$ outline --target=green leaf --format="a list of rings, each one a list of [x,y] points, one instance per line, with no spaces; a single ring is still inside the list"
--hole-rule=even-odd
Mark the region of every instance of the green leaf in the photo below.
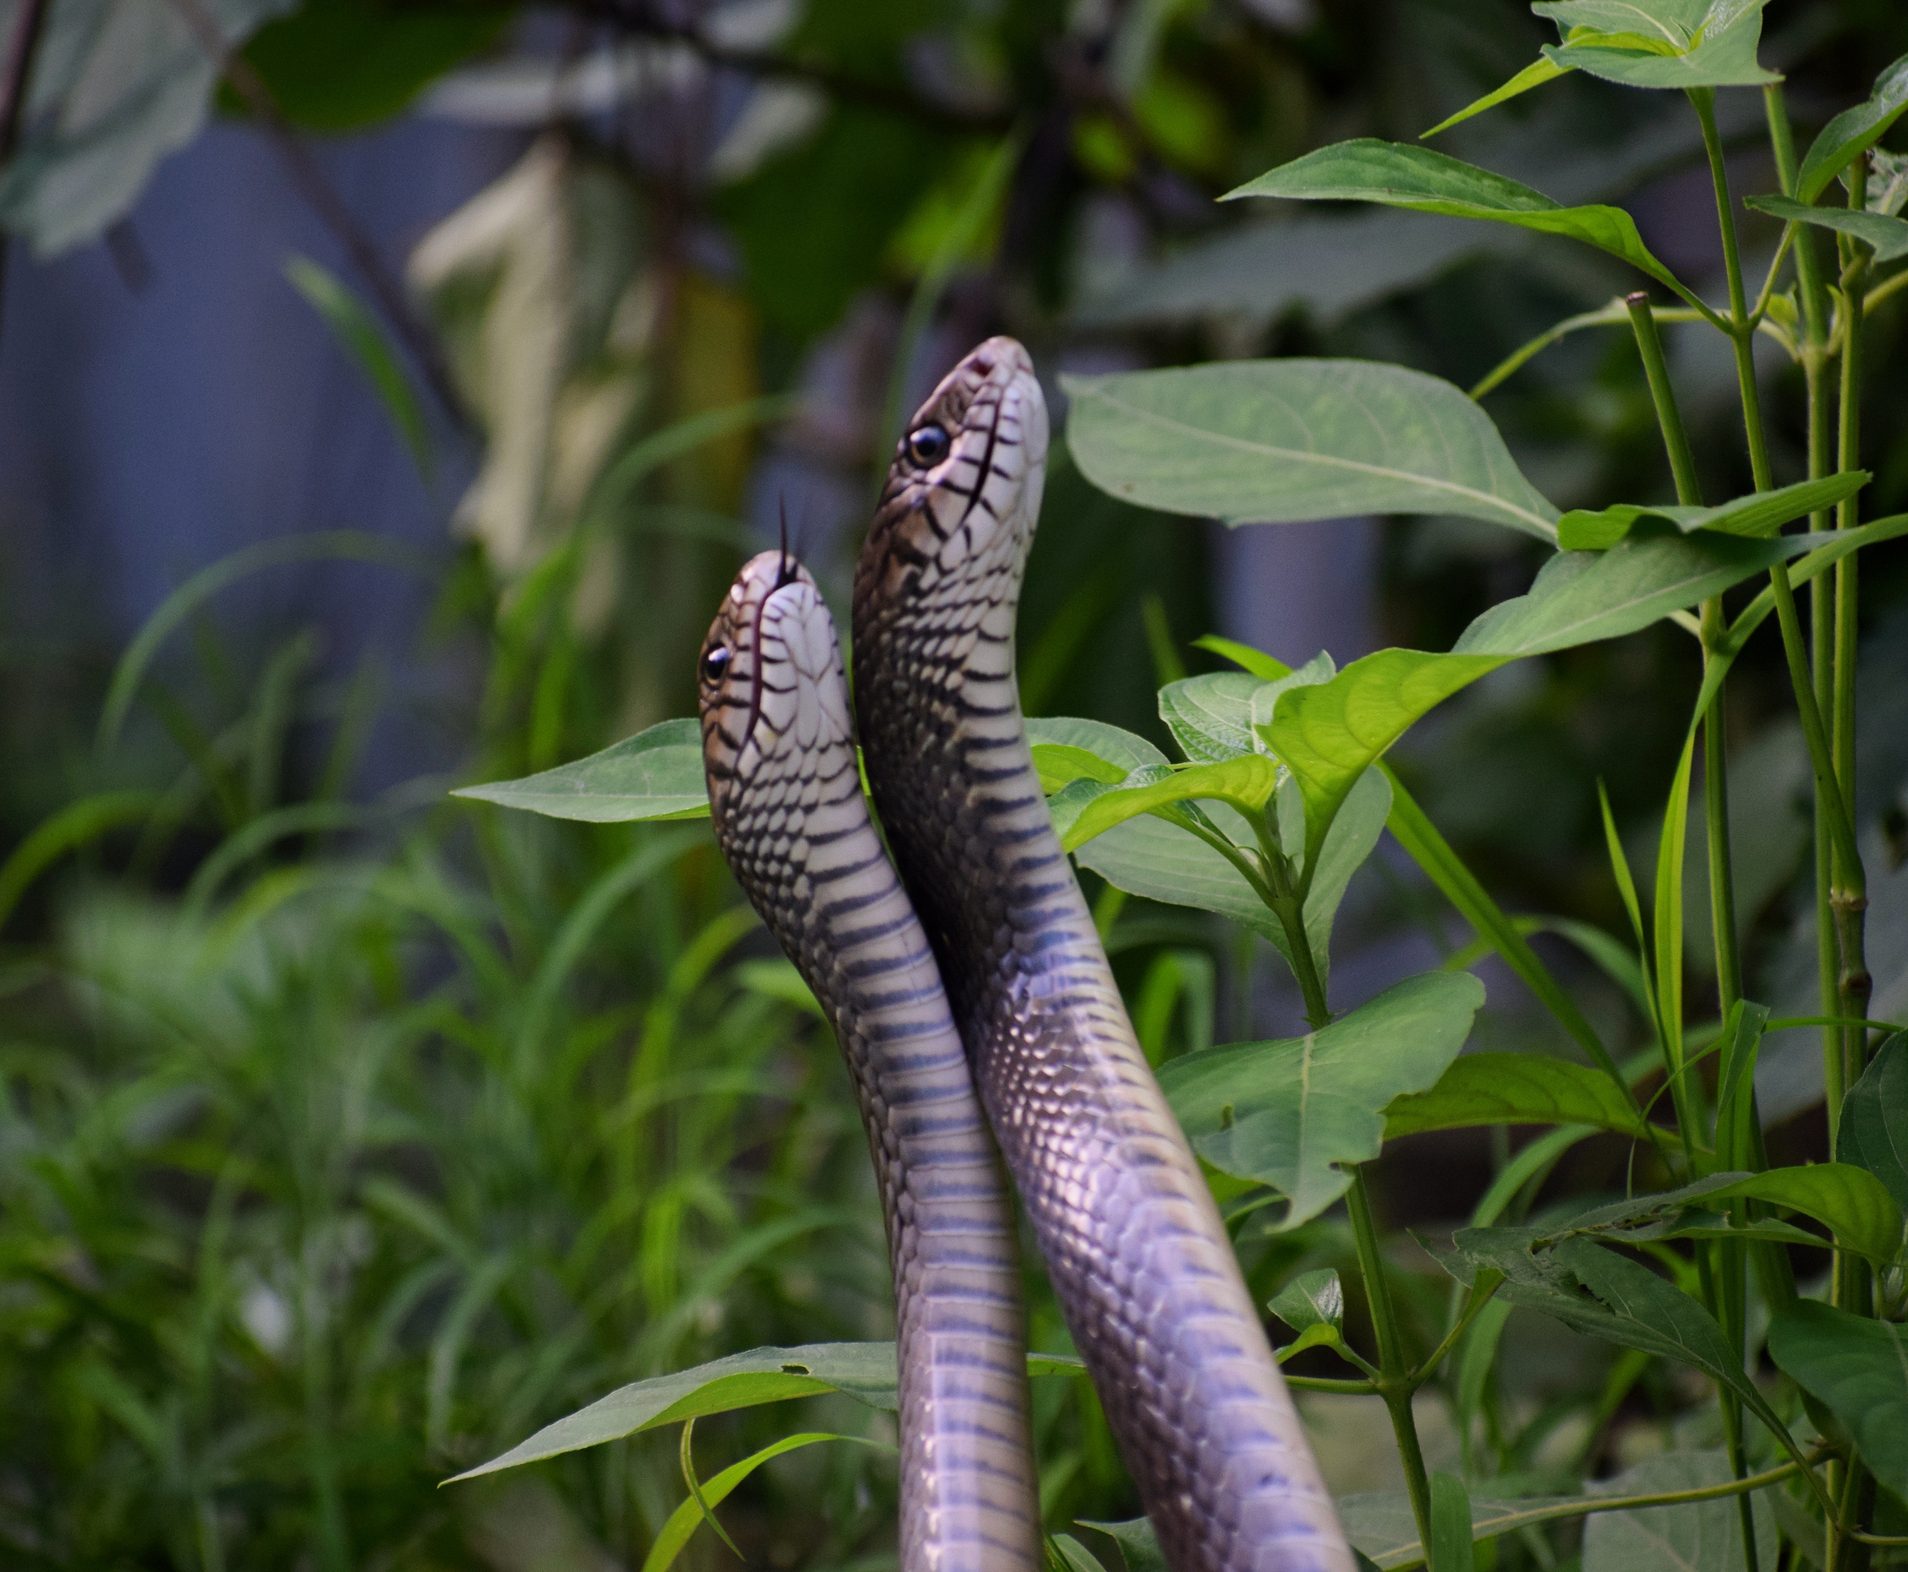
[[[1278,701],[1268,739],[1273,750],[1299,780],[1305,799],[1309,839],[1316,844],[1359,774],[1383,755],[1419,717],[1462,688],[1508,661],[1628,634],[1782,561],[1824,544],[1820,537],[1799,534],[1755,541],[1708,533],[1685,537],[1635,534],[1604,553],[1561,553],[1545,565],[1529,593],[1490,609],[1475,620],[1448,654],[1391,649],[1355,661],[1326,683],[1289,690]]]
[[[1487,415],[1452,384],[1404,368],[1374,363],[1293,358],[1061,379],[1073,402],[1068,429],[1069,447],[1091,483],[1121,499],[1170,512],[1223,518],[1227,523],[1300,521],[1369,513],[1461,514],[1553,540],[1556,511],[1521,475]]]
[[[1633,1135],[1643,1134],[1643,1122],[1633,1103],[1601,1068],[1525,1053],[1475,1053],[1457,1058],[1430,1090],[1396,1099],[1386,1110],[1385,1139],[1444,1129],[1523,1124],[1586,1125]]]
[[[1338,1502],[1340,1517],[1350,1541],[1381,1570],[1411,1565],[1425,1558],[1409,1496],[1402,1492],[1365,1492],[1343,1496]],[[1513,1530],[1536,1513],[1576,1498],[1546,1496],[1514,1500],[1472,1497],[1468,1503],[1473,1541],[1492,1538]]]
[[[1640,519],[1664,519],[1685,535],[1701,530],[1744,537],[1769,537],[1792,521],[1831,506],[1860,490],[1871,477],[1867,471],[1849,471],[1739,498],[1713,507],[1617,504],[1600,510],[1570,510],[1559,519],[1559,547],[1569,550],[1601,550],[1623,539]]]
[[[1740,1502],[1730,1496],[1655,1507],[1598,1513],[1585,1519],[1582,1559],[1583,1572],[1739,1572],[1745,1565]],[[1703,1452],[1674,1452],[1648,1459],[1590,1487],[1591,1496],[1660,1494],[1723,1485],[1735,1477],[1726,1454]],[[1774,1513],[1766,1497],[1760,1493],[1751,1498],[1759,1567],[1775,1567],[1778,1544]]]
[[[1419,135],[1425,140],[1517,96],[1556,79],[1565,73],[1564,68],[1548,58],[1540,57],[1493,91],[1480,97]]]
[[[1782,196],[1771,195],[1746,198],[1746,206],[1788,222],[1799,222],[1849,235],[1869,246],[1878,262],[1891,262],[1908,255],[1908,219],[1868,211],[1831,207],[1812,207]]]
[[[661,722],[630,738],[586,758],[517,780],[460,788],[453,795],[563,819],[602,823],[702,817],[708,810],[698,721],[685,718]]]
[[[1261,679],[1243,672],[1216,672],[1174,681],[1159,689],[1157,710],[1187,759],[1195,763],[1208,763],[1266,751],[1252,732],[1252,698],[1266,683]]]
[[[1853,1437],[1858,1450],[1878,1481],[1904,1502],[1908,1502],[1908,1328],[1849,1314],[1817,1301],[1798,1301],[1775,1316],[1769,1332],[1769,1354],[1780,1369],[1833,1413]]]
[[[615,1440],[670,1423],[823,1393],[840,1393],[879,1410],[894,1412],[898,1402],[895,1345],[889,1341],[766,1347],[722,1358],[689,1369],[629,1384],[543,1428],[503,1454],[455,1476],[450,1482],[465,1480]],[[1029,1353],[1029,1376],[1084,1374],[1084,1366],[1073,1356]]]
[[[1274,1314],[1296,1333],[1303,1334],[1320,1327],[1336,1330],[1342,1326],[1344,1307],[1343,1287],[1335,1270],[1327,1268],[1303,1272],[1286,1284],[1270,1301],[1269,1307]]]
[[[444,8],[394,5],[387,0],[316,0],[259,30],[244,50],[244,58],[265,83],[278,110],[294,125],[311,131],[338,132],[361,129],[399,114],[439,77],[496,41],[519,8],[510,0],[466,0]],[[242,110],[245,101],[227,88],[221,90],[222,107]]]
[[[34,58],[18,143],[0,176],[0,226],[29,240],[36,256],[48,258],[94,239],[130,210],[161,160],[193,139],[206,119],[218,67],[180,8],[147,0],[61,0],[48,10]],[[200,0],[222,39],[236,47],[266,20],[290,10],[298,0]],[[18,0],[8,10],[9,37],[23,6]]]
[[[1455,1241],[1457,1261],[1440,1254],[1441,1263],[1462,1281],[1470,1282],[1480,1268],[1501,1273],[1505,1280],[1497,1292],[1509,1302],[1544,1313],[1585,1334],[1695,1367],[1729,1388],[1798,1462],[1802,1456],[1785,1427],[1748,1375],[1718,1324],[1702,1304],[1641,1265],[1583,1238],[1566,1238],[1551,1249],[1531,1252],[1532,1229],[1461,1230]]]
[[[1908,55],[1903,55],[1880,73],[1869,99],[1835,116],[1817,136],[1802,159],[1795,183],[1796,196],[1804,203],[1813,203],[1863,150],[1873,147],[1908,107]]]
[[[1167,1572],[1166,1564],[1149,1519],[1143,1517],[1119,1522],[1084,1521],[1082,1526],[1093,1528],[1114,1540],[1124,1559],[1127,1572]]]
[[[693,1495],[680,1503],[657,1531],[640,1572],[666,1572],[705,1520],[705,1508],[713,1509],[760,1467],[780,1456],[818,1444],[837,1441],[866,1446],[878,1445],[865,1438],[825,1432],[795,1433],[775,1441],[700,1483],[700,1502]]]
[[[1239,197],[1364,201],[1421,212],[1502,223],[1573,239],[1617,257],[1685,297],[1688,289],[1645,246],[1630,215],[1620,208],[1602,205],[1565,206],[1524,184],[1426,148],[1364,138],[1325,147],[1277,168],[1227,194],[1227,199]],[[1569,64],[1547,49],[1554,63],[1569,68]]]
[[[379,401],[408,448],[420,472],[428,478],[434,469],[425,421],[412,385],[375,315],[336,276],[304,257],[294,257],[285,265],[286,277],[323,319],[328,328],[370,381]]]
[[[1473,1572],[1475,1562],[1470,1499],[1463,1480],[1441,1471],[1431,1475],[1429,1572]]]
[[[1121,823],[1171,804],[1200,799],[1224,801],[1244,812],[1262,812],[1277,783],[1278,771],[1274,761],[1263,755],[1244,755],[1217,763],[1190,766],[1136,785],[1103,787],[1080,811],[1062,837],[1063,847],[1070,852]]]
[[[1845,1097],[1839,1117],[1836,1155],[1841,1163],[1856,1165],[1875,1176],[1901,1206],[1908,1209],[1908,1033],[1897,1033],[1886,1040]]]
[[[1289,1206],[1276,1228],[1291,1229],[1327,1209],[1351,1183],[1346,1167],[1377,1157],[1382,1143],[1385,1107],[1399,1095],[1430,1088],[1462,1048],[1485,992],[1470,975],[1437,972],[1406,980],[1322,1029],[1300,1038],[1217,1047],[1172,1060],[1161,1071],[1161,1084],[1197,1151],[1216,1168],[1234,1176],[1267,1184],[1285,1196]]]
[[[1102,784],[1117,785],[1126,778],[1127,771],[1082,748],[1058,744],[1033,744],[1031,751],[1034,765],[1044,792],[1050,795],[1064,787],[1080,780],[1094,781]]]
[[[1566,36],[1563,45],[1544,47],[1543,55],[1559,66],[1629,86],[1683,90],[1701,87],[1761,85],[1781,80],[1780,75],[1763,69],[1756,59],[1765,0],[1554,0],[1532,6],[1535,13],[1556,20]]]
[[[826,1392],[840,1392],[879,1409],[895,1409],[897,1373],[893,1343],[870,1342],[768,1347],[726,1357],[687,1370],[632,1383],[543,1428],[498,1457],[453,1477],[453,1483],[563,1454],[678,1421]]]
[[[1057,1553],[1062,1572],[1107,1572],[1104,1564],[1076,1539],[1066,1534],[1055,1534],[1050,1539],[1051,1550]]]

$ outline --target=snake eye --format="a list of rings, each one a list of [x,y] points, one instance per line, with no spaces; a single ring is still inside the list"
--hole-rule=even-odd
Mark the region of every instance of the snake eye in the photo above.
[[[704,653],[701,663],[701,676],[706,683],[713,684],[719,681],[727,670],[733,653],[728,647],[721,645],[714,645]]]
[[[946,430],[938,424],[925,424],[908,433],[905,443],[907,455],[913,463],[923,468],[932,467],[946,457],[951,447],[951,440]]]

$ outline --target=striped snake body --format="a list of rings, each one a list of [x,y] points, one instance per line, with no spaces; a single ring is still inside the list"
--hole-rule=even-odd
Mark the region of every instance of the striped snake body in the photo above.
[[[872,792],[898,866],[936,952],[983,1105],[1117,1442],[1173,1572],[1351,1572],[1353,1561],[1204,1177],[1139,1048],[1076,879],[1053,831],[1019,712],[1013,642],[1020,587],[1041,499],[1048,432],[1043,396],[1023,348],[999,337],[977,347],[935,388],[900,443],[856,573],[853,614],[856,713]]]
[[[700,659],[701,720],[705,768],[718,843],[742,886],[823,1006],[849,1063],[884,1205],[898,1309],[902,1572],[1036,1572],[1043,1564],[1027,1405],[1024,1320],[1012,1205],[925,936],[876,836],[860,786],[836,628],[810,576],[783,554],[769,551],[745,564],[715,619]]]

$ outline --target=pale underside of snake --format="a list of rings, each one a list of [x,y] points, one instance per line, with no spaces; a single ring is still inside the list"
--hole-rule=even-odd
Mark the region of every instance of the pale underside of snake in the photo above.
[[[985,1112],[1122,1455],[1174,1572],[1350,1572],[1354,1562],[1204,1177],[1140,1050],[1077,881],[1053,831],[1020,713],[1013,652],[1018,599],[1043,489],[1048,423],[1040,387],[1021,345],[998,337],[970,352],[924,403],[899,446],[856,574],[853,614],[854,705],[872,794],[899,871],[933,948]]]
[[[830,1017],[852,1074],[884,1205],[897,1308],[902,1572],[1034,1572],[1044,1564],[1029,1429],[1024,1320],[1012,1205],[929,945],[875,833],[860,785],[837,632],[810,576],[783,553],[767,552],[745,565],[715,619],[701,658],[701,715],[705,768],[717,838],[731,869]]]

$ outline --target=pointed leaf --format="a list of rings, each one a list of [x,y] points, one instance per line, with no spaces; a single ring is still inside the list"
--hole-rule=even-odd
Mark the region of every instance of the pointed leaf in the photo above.
[[[1499,87],[1475,100],[1437,124],[1420,134],[1420,139],[1425,140],[1498,105],[1557,78],[1565,73],[1564,68],[1548,58],[1540,56]]]
[[[1844,1099],[1838,1127],[1837,1156],[1842,1163],[1853,1164],[1874,1175],[1901,1206],[1908,1209],[1908,1033],[1896,1033],[1885,1042]]]
[[[1908,219],[1875,212],[1829,207],[1812,207],[1782,196],[1752,196],[1745,201],[1749,207],[1788,222],[1799,222],[1847,234],[1869,246],[1878,262],[1891,262],[1908,255]]]
[[[1813,203],[1858,154],[1874,145],[1908,107],[1908,55],[1901,56],[1879,75],[1869,99],[1835,116],[1814,140],[1801,162],[1795,185],[1796,196],[1805,203]]]
[[[1397,1099],[1386,1110],[1385,1140],[1427,1131],[1484,1126],[1527,1124],[1583,1125],[1635,1135],[1642,1134],[1642,1121],[1634,1105],[1602,1069],[1563,1060],[1522,1053],[1476,1053],[1457,1058],[1430,1090]]]
[[[1792,521],[1831,506],[1860,490],[1871,477],[1867,471],[1850,471],[1750,495],[1712,507],[1618,504],[1599,510],[1569,510],[1559,521],[1559,544],[1562,549],[1603,549],[1626,537],[1634,525],[1643,518],[1665,519],[1684,535],[1703,530],[1724,534],[1758,538],[1770,536]]]
[[[1276,1316],[1295,1332],[1302,1334],[1316,1327],[1338,1329],[1342,1324],[1344,1312],[1344,1293],[1337,1272],[1331,1269],[1318,1269],[1298,1274],[1271,1299],[1269,1307]]]
[[[1279,1230],[1307,1221],[1332,1204],[1351,1183],[1345,1167],[1377,1157],[1383,1137],[1383,1109],[1399,1095],[1430,1088],[1460,1050],[1484,996],[1483,986],[1467,974],[1432,973],[1402,983],[1305,1038],[1215,1047],[1168,1062],[1161,1072],[1161,1084],[1200,1155],[1221,1171],[1273,1186],[1289,1200]]]
[[[563,819],[602,823],[701,817],[708,812],[699,723],[687,718],[665,721],[590,757],[521,779],[458,789],[452,794]]]
[[[1297,200],[1352,200],[1511,225],[1574,239],[1621,259],[1682,295],[1688,291],[1644,244],[1628,212],[1604,205],[1565,206],[1521,183],[1426,148],[1365,138],[1328,146],[1278,167],[1227,194],[1227,198],[1270,197]],[[1552,54],[1553,64],[1567,64]]]
[[[1299,779],[1305,798],[1309,839],[1315,842],[1331,821],[1352,782],[1436,704],[1510,660],[1628,634],[1771,566],[1824,544],[1822,537],[1800,534],[1755,541],[1707,533],[1684,538],[1652,533],[1635,535],[1603,553],[1562,552],[1544,567],[1529,593],[1488,610],[1473,622],[1449,654],[1387,649],[1355,661],[1326,683],[1289,690],[1278,701],[1269,737],[1272,749]]]
[[[1273,760],[1262,754],[1235,757],[1219,762],[1170,771],[1161,779],[1136,784],[1104,787],[1081,811],[1063,835],[1063,847],[1070,852],[1129,819],[1169,805],[1200,799],[1224,801],[1244,812],[1262,811],[1277,784],[1278,769]]]
[[[1170,512],[1220,518],[1229,523],[1298,521],[1370,513],[1461,514],[1553,540],[1556,511],[1519,472],[1490,419],[1457,388],[1441,380],[1395,366],[1355,361],[1288,359],[1061,379],[1073,402],[1067,437],[1075,459],[1090,482],[1120,499]]]
[[[1880,1484],[1908,1503],[1908,1327],[1853,1315],[1818,1302],[1803,1300],[1778,1313],[1769,1331],[1769,1351],[1776,1365],[1834,1414],[1853,1436],[1858,1450]]]

